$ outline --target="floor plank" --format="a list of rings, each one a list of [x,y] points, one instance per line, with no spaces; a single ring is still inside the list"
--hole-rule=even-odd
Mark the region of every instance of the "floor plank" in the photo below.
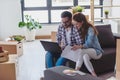
[[[39,40],[31,42],[24,42],[23,45],[23,54],[19,59],[19,73],[18,80],[40,80],[40,76],[41,77],[43,76],[43,72],[45,69],[45,53],[46,53],[43,48],[42,45],[41,45]]]

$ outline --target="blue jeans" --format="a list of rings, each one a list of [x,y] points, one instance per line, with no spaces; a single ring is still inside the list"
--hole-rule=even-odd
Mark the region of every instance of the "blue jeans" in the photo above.
[[[53,59],[56,58],[57,58],[61,55],[57,55],[50,52],[47,52],[45,57],[46,61],[45,59],[46,63],[46,67],[48,68],[52,68],[51,67],[55,66],[54,63],[55,63]],[[68,60],[62,57],[61,57],[57,60],[56,65],[56,66],[64,65],[66,62]]]
[[[47,52],[45,57],[46,61],[45,59],[46,63],[46,67],[48,68],[52,68],[51,67],[55,66],[56,60],[57,59],[60,57],[60,54],[55,53]]]
[[[61,57],[57,60],[56,65],[57,66],[65,65],[65,64],[67,60],[66,58]]]
[[[46,67],[49,68],[53,67],[54,62],[53,61],[53,54],[51,52],[47,52],[45,57],[46,61],[45,59],[46,63]]]

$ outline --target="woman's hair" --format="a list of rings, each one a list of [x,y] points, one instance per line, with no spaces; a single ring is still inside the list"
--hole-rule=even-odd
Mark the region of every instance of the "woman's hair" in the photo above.
[[[97,36],[98,33],[95,27],[90,23],[88,21],[84,14],[80,13],[82,12],[78,12],[73,15],[73,20],[77,22],[82,22],[83,23],[81,29],[80,27],[81,35],[81,36],[84,40],[85,38],[85,37],[88,31],[88,28],[91,27],[94,29],[94,32]]]

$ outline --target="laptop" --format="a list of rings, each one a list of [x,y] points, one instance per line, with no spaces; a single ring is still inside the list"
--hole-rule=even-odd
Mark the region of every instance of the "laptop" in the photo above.
[[[62,52],[61,48],[58,43],[54,42],[46,41],[40,41],[42,45],[46,52],[47,51],[48,51],[52,53],[57,53],[61,54]]]

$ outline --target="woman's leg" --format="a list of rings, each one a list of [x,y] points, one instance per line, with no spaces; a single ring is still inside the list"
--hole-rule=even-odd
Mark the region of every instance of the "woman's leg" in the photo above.
[[[81,67],[83,63],[83,57],[82,52],[77,62],[76,61],[76,65],[75,70],[80,70]]]
[[[90,58],[88,54],[84,54],[83,59],[84,59],[84,63],[88,70],[93,76],[98,76],[96,74],[90,61]]]
[[[46,60],[46,67],[49,68],[53,67],[53,56],[51,52],[47,52],[45,58],[46,56],[45,60],[46,58],[45,62]]]
[[[66,58],[61,57],[57,60],[56,65],[57,66],[65,65],[65,64],[67,60]]]
[[[83,58],[85,66],[86,66],[88,70],[93,76],[97,76],[95,72],[91,62],[90,63],[90,59],[98,59],[103,55],[97,55],[95,50],[93,49],[86,49],[84,52]]]

